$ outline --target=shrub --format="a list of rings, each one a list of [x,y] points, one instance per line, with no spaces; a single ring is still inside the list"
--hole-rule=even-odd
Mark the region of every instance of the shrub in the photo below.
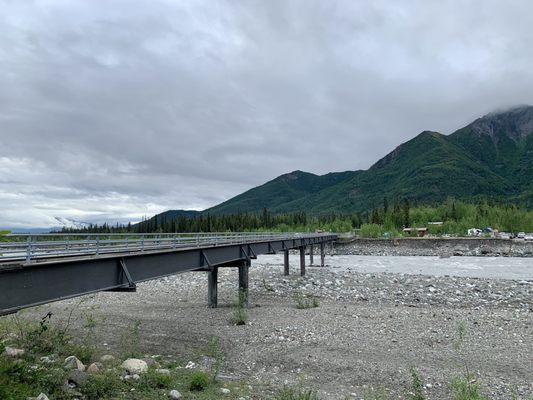
[[[279,391],[274,400],[320,400],[316,392],[312,390],[307,390],[300,388],[295,388],[285,387],[280,391]]]
[[[382,236],[382,229],[380,225],[376,224],[362,224],[359,233],[361,238],[378,238]]]
[[[189,390],[192,391],[201,391],[207,388],[209,384],[209,377],[205,372],[201,371],[196,371],[190,376],[189,381]]]
[[[149,369],[145,374],[141,375],[141,378],[139,382],[139,387],[142,389],[167,389],[171,387],[174,380],[172,376],[159,373],[152,369]]]
[[[313,296],[307,296],[300,292],[296,292],[294,296],[294,299],[296,303],[296,308],[299,309],[304,309],[315,308],[319,307],[319,302],[317,298]]]
[[[121,390],[124,390],[125,385],[115,373],[111,371],[100,374],[88,375],[88,381],[80,388],[88,400],[97,400],[110,398],[114,398],[120,394]]]
[[[406,399],[411,400],[425,400],[425,396],[423,392],[423,383],[417,371],[414,367],[410,367],[411,381],[411,392],[406,395]]]
[[[452,392],[453,400],[487,400],[489,399],[483,396],[479,393],[479,385],[466,377],[457,377],[452,380],[451,388]]]

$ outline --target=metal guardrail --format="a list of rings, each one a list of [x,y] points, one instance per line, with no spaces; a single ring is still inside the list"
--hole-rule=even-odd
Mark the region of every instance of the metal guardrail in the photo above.
[[[105,254],[139,252],[183,248],[190,247],[213,246],[232,244],[240,244],[276,240],[287,240],[330,235],[329,233],[249,233],[180,233],[168,234],[164,233],[152,234],[122,234],[118,233],[100,234],[11,234],[0,236],[0,263],[21,262],[26,263],[42,261],[50,258],[82,256],[97,256]]]

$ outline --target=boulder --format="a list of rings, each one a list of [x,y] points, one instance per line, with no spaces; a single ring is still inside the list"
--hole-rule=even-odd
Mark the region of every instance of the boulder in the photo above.
[[[230,392],[230,389],[225,388],[221,388],[220,391],[222,394],[226,396],[230,394],[231,390]]]
[[[122,363],[122,367],[127,373],[131,375],[136,374],[141,374],[147,372],[148,368],[147,364],[144,360],[131,358],[126,360]]]
[[[86,373],[82,371],[75,369],[74,369],[69,372],[67,379],[67,383],[72,387],[72,386],[77,387],[84,385],[87,381],[88,378]]]
[[[70,356],[65,359],[64,364],[64,368],[68,370],[73,369],[81,371],[85,371],[85,366],[77,357],[73,356]]]
[[[101,363],[97,362],[90,364],[88,368],[87,369],[87,373],[91,374],[95,374],[101,372],[102,367],[103,367]]]

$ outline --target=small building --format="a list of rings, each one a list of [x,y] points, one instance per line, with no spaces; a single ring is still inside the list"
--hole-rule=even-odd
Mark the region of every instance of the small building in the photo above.
[[[444,222],[440,221],[435,221],[437,222],[428,222],[428,225],[431,226],[436,226],[440,227],[443,226]]]

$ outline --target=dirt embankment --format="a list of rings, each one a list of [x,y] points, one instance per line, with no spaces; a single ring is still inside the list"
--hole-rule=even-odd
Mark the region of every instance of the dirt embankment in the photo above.
[[[330,250],[331,254],[348,255],[374,255],[397,256],[497,256],[520,257],[533,257],[533,241],[494,239],[471,239],[463,238],[459,239],[411,238],[402,238],[400,239],[363,239],[341,240]]]

